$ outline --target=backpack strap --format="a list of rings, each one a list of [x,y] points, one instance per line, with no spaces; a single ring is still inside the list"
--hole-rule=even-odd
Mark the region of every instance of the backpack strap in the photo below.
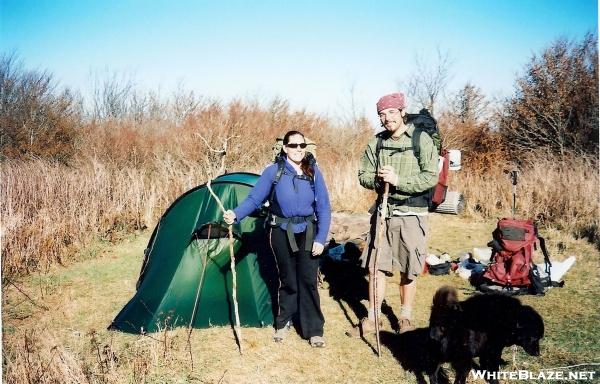
[[[413,152],[418,162],[420,159],[420,135],[422,134],[422,130],[417,128],[414,129],[412,137]]]
[[[376,164],[375,171],[377,172],[379,165],[379,156],[381,149],[385,149],[394,152],[404,152],[409,150],[413,150],[413,152],[416,158],[419,159],[420,153],[420,135],[422,134],[422,130],[418,128],[415,128],[414,133],[412,137],[412,147],[399,148],[395,147],[391,147],[383,146],[383,139],[380,135],[377,141],[375,153],[376,160]]]
[[[270,213],[272,211],[275,193],[275,187],[281,178],[282,175],[284,171],[285,165],[285,159],[282,157],[278,156],[275,161],[276,162],[278,166],[271,188],[268,199],[269,206],[268,209]]]
[[[377,173],[379,166],[379,155],[381,150],[383,146],[383,138],[379,135],[377,140],[375,154],[376,165],[375,166],[375,172],[377,175]]]
[[[537,231],[537,227],[536,229],[536,234],[540,244],[540,247],[544,256],[545,268],[545,272],[546,272],[548,276],[548,280],[551,285],[551,276],[550,271],[552,266],[547,249],[545,243],[545,239],[538,234]]]
[[[375,151],[375,174],[374,181],[375,191],[377,192],[378,196],[377,200],[376,205],[378,205],[381,198],[383,189],[381,185],[378,181],[377,175],[380,164],[380,157],[379,157],[381,150],[383,147],[383,139],[380,133],[377,137],[377,141]]]
[[[305,179],[309,180],[311,187],[314,193],[315,191],[314,180],[316,172],[315,171],[316,159],[312,153],[307,151],[306,155],[310,167],[313,171],[313,176],[300,175],[297,177],[301,179]]]

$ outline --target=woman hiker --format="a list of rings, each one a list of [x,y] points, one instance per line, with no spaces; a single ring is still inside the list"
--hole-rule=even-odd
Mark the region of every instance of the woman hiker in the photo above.
[[[234,209],[226,211],[223,216],[225,223],[230,224],[240,221],[260,207],[271,195],[269,223],[269,241],[277,262],[280,283],[278,293],[278,311],[274,326],[275,330],[273,338],[275,342],[283,341],[290,328],[292,317],[297,314],[298,323],[302,336],[308,339],[312,347],[325,347],[323,335],[324,319],[321,309],[318,288],[318,276],[319,256],[323,251],[331,220],[330,202],[324,179],[311,154],[306,151],[307,144],[303,134],[297,131],[290,131],[285,134],[280,158],[283,163],[282,172],[278,163],[271,164],[264,171],[246,199]],[[279,173],[279,180],[273,184]]]

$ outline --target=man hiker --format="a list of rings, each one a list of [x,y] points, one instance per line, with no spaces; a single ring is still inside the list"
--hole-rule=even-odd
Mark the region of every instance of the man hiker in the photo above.
[[[360,183],[364,188],[377,190],[378,194],[375,210],[372,217],[368,244],[361,257],[362,266],[369,269],[369,302],[368,317],[361,319],[360,324],[349,332],[350,336],[358,337],[375,332],[376,307],[378,320],[386,288],[386,276],[393,276],[393,271],[399,270],[401,306],[399,318],[400,333],[413,329],[411,322],[413,306],[416,294],[416,278],[423,272],[426,255],[426,241],[428,229],[428,190],[436,184],[438,173],[438,153],[430,136],[423,132],[419,133],[414,125],[406,119],[406,106],[404,93],[393,93],[380,98],[376,105],[381,125],[385,129],[370,140],[361,159],[358,175]],[[387,213],[383,225],[378,225],[382,199],[385,183],[388,183]],[[413,139],[416,131],[419,149],[415,151]],[[380,241],[376,241],[376,233],[382,230]],[[377,251],[377,271],[375,271],[374,260]],[[378,294],[374,295],[376,285]]]

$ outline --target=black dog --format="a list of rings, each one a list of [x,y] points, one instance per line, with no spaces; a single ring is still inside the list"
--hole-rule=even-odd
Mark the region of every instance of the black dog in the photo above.
[[[435,294],[430,319],[430,337],[440,343],[442,358],[448,361],[452,361],[456,372],[456,383],[464,383],[472,364],[472,357],[479,357],[480,366],[482,370],[489,372],[497,372],[503,361],[501,357],[503,349],[508,346],[515,345],[521,346],[527,353],[533,356],[540,356],[539,340],[544,336],[544,325],[542,317],[531,307],[522,305],[518,299],[500,294],[483,294],[471,297],[465,301],[459,302],[455,288],[445,286],[439,289]],[[490,384],[498,381],[490,378]]]

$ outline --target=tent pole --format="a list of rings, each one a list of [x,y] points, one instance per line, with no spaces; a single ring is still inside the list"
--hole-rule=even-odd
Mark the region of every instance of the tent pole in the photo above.
[[[190,343],[193,326],[197,310],[199,298],[203,285],[205,274],[206,269],[207,255],[203,254],[201,255],[202,261],[202,270],[198,286],[192,313],[188,327],[188,333],[187,344],[190,354],[190,358],[192,365],[192,371],[193,369],[193,358],[191,350],[191,343]],[[207,240],[210,240],[211,226],[209,225]]]

